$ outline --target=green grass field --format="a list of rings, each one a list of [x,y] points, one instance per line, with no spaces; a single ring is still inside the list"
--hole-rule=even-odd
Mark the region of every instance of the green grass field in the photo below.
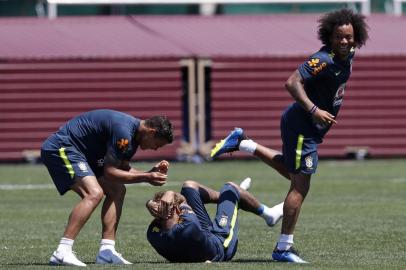
[[[295,235],[295,245],[301,252],[302,257],[312,263],[305,265],[295,265],[272,262],[271,254],[279,235],[280,224],[273,228],[268,228],[263,220],[251,214],[241,212],[240,219],[239,248],[233,261],[227,263],[197,264],[174,264],[168,263],[154,252],[146,240],[145,232],[151,218],[144,207],[146,200],[159,190],[166,189],[178,190],[184,180],[193,179],[215,188],[220,188],[225,181],[239,181],[249,175],[253,180],[252,193],[265,203],[274,204],[283,200],[290,184],[264,164],[257,161],[222,161],[199,164],[171,163],[168,186],[164,187],[153,187],[145,185],[129,185],[116,245],[119,252],[135,264],[126,269],[313,269],[406,269],[406,177],[404,171],[406,160],[374,160],[369,161],[320,161],[318,172],[313,179],[311,189],[302,209]],[[6,269],[15,268],[41,269],[52,268],[47,265],[49,257],[57,245],[63,231],[69,212],[79,197],[71,192],[62,197],[58,195],[44,166],[40,165],[0,165],[0,268]],[[93,264],[98,249],[100,238],[100,209],[97,209],[76,240],[74,248],[80,259],[89,264],[90,268],[117,269],[124,268],[118,266],[104,267]],[[148,169],[153,165],[147,162],[133,165],[142,169]],[[216,208],[209,206],[209,211],[212,215]]]

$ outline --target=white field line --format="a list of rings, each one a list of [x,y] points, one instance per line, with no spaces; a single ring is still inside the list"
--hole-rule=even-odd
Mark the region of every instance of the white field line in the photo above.
[[[0,184],[0,190],[38,190],[51,189],[55,189],[55,188],[54,184],[50,183],[52,184]],[[165,187],[174,186],[181,186],[181,182],[173,181],[164,185]],[[138,184],[134,184],[126,185],[127,188],[139,186],[152,186],[146,183],[140,183]]]

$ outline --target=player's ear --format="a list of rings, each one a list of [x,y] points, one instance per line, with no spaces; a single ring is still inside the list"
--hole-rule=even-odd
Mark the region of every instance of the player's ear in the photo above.
[[[147,130],[146,131],[148,135],[155,135],[156,131],[156,129],[151,127],[147,127]]]

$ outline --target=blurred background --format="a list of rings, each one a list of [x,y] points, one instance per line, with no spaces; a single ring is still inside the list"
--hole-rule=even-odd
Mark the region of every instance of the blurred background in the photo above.
[[[141,151],[135,156],[135,160],[152,160],[161,158],[199,162],[205,160],[213,143],[223,137],[236,126],[244,128],[247,134],[260,143],[272,148],[281,149],[279,126],[280,116],[292,99],[284,88],[285,79],[309,56],[322,46],[317,39],[317,21],[323,13],[345,7],[366,15],[370,30],[370,39],[365,47],[356,52],[352,75],[347,85],[345,101],[338,117],[339,124],[330,131],[319,151],[321,158],[381,158],[406,157],[406,18],[404,14],[406,0],[388,0],[320,1],[316,0],[276,1],[170,1],[132,1],[0,0],[0,162],[37,162],[42,141],[69,119],[83,112],[100,108],[109,108],[129,113],[141,119],[156,114],[165,114],[174,122],[176,137],[175,142],[159,151]],[[249,157],[240,153],[232,157],[243,158]]]

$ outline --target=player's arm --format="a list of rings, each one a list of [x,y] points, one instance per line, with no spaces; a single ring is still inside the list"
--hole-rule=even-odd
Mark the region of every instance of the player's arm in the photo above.
[[[290,76],[285,84],[285,87],[293,98],[294,98],[296,102],[300,104],[304,110],[312,114],[313,118],[318,122],[322,124],[326,124],[337,123],[333,116],[328,112],[317,107],[308,97],[305,91],[304,86],[304,82],[299,70],[295,70]]]
[[[159,186],[165,184],[166,182],[167,175],[158,171],[151,171],[145,172],[136,170],[131,168],[128,160],[120,160],[115,157],[115,155],[110,152],[108,152],[105,157],[104,170],[104,176],[109,180],[113,182],[125,184],[146,182],[152,185]]]

